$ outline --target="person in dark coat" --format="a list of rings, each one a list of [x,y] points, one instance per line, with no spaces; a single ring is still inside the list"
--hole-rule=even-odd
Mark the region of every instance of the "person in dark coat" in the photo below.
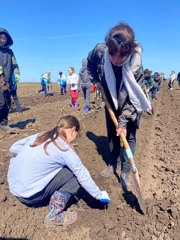
[[[8,126],[8,116],[11,104],[11,89],[13,92],[13,78],[19,79],[19,75],[20,75],[19,69],[15,56],[13,52],[10,48],[13,44],[13,41],[10,35],[6,29],[0,28],[0,76],[1,80],[0,89],[0,131],[8,131],[12,129]]]

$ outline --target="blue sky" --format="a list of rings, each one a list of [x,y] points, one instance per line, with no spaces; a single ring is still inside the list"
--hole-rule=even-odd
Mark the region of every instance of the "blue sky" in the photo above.
[[[43,1],[33,0],[29,1],[23,0],[10,0],[6,1],[1,1],[1,6],[0,27],[6,28],[12,36],[14,43],[12,47],[20,68],[21,74],[21,81],[39,81],[41,73],[49,69],[52,74],[52,81],[57,81],[58,72],[60,70],[67,74],[67,70],[69,66],[73,66],[78,74],[81,67],[82,59],[87,57],[89,51],[99,42],[103,42],[106,34],[114,25],[121,21],[127,22],[134,30],[137,41],[142,45],[143,49],[142,55],[144,68],[148,68],[154,71],[160,71],[169,76],[171,70],[180,71],[180,19],[179,15],[180,7],[180,1],[176,0],[167,0],[163,1],[157,0],[131,0],[127,1],[115,0],[90,0],[92,1],[79,0],[75,1],[71,0],[50,0]]]

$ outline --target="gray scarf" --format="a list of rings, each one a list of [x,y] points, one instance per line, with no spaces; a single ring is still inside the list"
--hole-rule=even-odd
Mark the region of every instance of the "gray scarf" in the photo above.
[[[151,106],[139,84],[137,83],[135,79],[132,71],[130,67],[130,60],[131,56],[130,55],[122,65],[121,63],[122,69],[122,82],[120,87],[121,89],[123,82],[128,94],[130,101],[137,111],[138,112],[149,111],[151,110]],[[106,81],[116,110],[118,109],[118,102],[116,90],[116,81],[114,72],[112,66],[109,56],[108,50],[106,49],[104,56],[105,63],[104,64],[104,69]],[[140,53],[140,48],[137,48],[137,52]]]

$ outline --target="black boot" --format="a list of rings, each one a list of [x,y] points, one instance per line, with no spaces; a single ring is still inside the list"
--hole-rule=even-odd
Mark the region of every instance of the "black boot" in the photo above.
[[[22,112],[22,109],[20,105],[18,97],[13,97],[14,102],[16,106],[18,112]]]

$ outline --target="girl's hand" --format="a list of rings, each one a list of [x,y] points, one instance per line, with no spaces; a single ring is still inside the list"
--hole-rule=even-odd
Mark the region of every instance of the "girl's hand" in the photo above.
[[[127,132],[126,128],[119,128],[117,129],[116,130],[116,136],[120,136],[120,133],[123,133],[126,138]]]

